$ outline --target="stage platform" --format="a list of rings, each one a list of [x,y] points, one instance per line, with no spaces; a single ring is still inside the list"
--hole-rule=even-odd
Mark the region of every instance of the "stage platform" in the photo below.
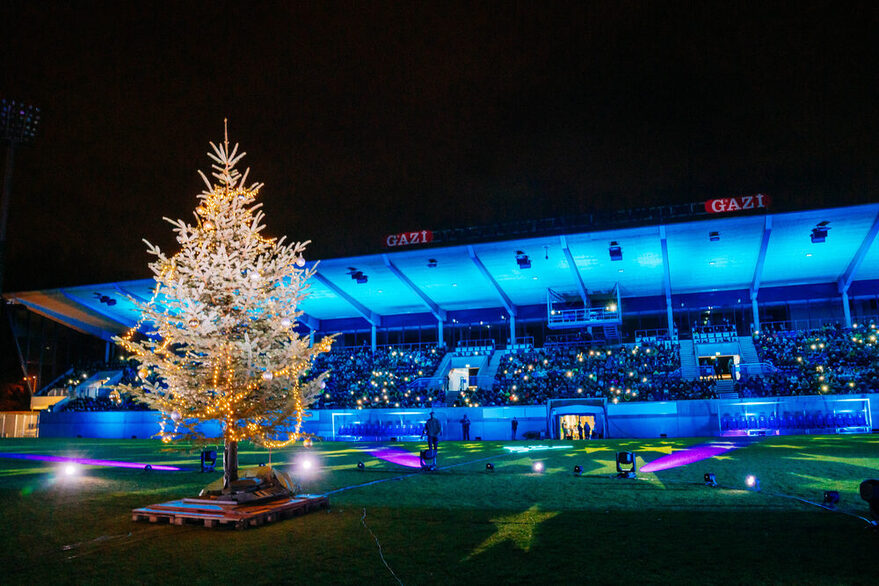
[[[236,502],[216,499],[196,498],[186,498],[148,506],[132,510],[132,521],[148,521],[152,523],[167,521],[172,524],[181,525],[188,523],[202,523],[206,528],[227,525],[242,529],[293,517],[329,507],[328,496],[303,494],[292,497],[286,497],[256,504],[240,504]]]

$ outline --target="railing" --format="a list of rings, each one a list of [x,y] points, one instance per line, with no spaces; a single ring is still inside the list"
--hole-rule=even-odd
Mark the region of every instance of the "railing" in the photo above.
[[[408,384],[406,388],[410,390],[445,390],[446,388],[447,381],[446,377],[438,376],[433,376],[429,377],[419,377]]]
[[[758,362],[756,363],[741,363],[737,366],[738,372],[742,377],[759,376],[763,376],[767,374],[776,374],[781,371],[769,362]]]
[[[489,346],[493,348],[496,343],[494,339],[480,339],[476,340],[463,340],[459,341],[456,345],[456,349],[464,349],[474,347],[484,347]]]
[[[834,325],[841,324],[841,322],[832,322],[825,319],[817,318],[812,319],[807,319],[761,322],[759,333],[764,334],[817,330],[829,325]],[[852,318],[852,322],[853,328],[870,327],[879,323],[879,316],[872,315],[868,316],[860,316]],[[756,333],[752,323],[750,329],[752,336]]]
[[[668,329],[649,329],[645,330],[635,330],[635,342],[638,343],[645,341],[653,342],[670,340],[668,333]]]
[[[697,326],[692,333],[694,343],[714,343],[733,342],[737,340],[737,331],[735,325],[728,325]]]
[[[441,349],[437,342],[419,342],[417,343],[387,344],[377,344],[375,349],[380,349],[401,350],[405,351],[414,350],[420,350]],[[331,352],[345,352],[353,350],[372,350],[368,344],[360,344],[358,345],[351,345],[345,346],[333,345]]]
[[[516,338],[514,342],[507,345],[507,350],[513,352],[525,351],[529,351],[534,349],[534,340],[533,336],[527,336],[520,338]]]
[[[545,336],[544,348],[579,345],[593,347],[606,345],[604,340],[587,339],[582,337],[581,333],[571,333],[569,334],[553,334]]]
[[[485,339],[481,340],[470,340],[460,341],[456,346],[454,351],[457,356],[469,356],[474,355],[478,356],[483,354],[487,355],[493,352],[495,348],[495,340],[491,339]]]
[[[548,320],[548,325],[558,325],[584,323],[605,322],[612,322],[617,323],[621,321],[620,313],[616,309],[612,311],[606,308],[577,308],[579,309],[555,310],[551,310]]]

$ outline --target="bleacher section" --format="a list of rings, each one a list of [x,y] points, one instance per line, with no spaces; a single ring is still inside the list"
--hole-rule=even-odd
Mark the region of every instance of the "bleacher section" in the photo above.
[[[596,341],[576,335],[560,335],[540,350],[529,339],[508,349],[497,349],[485,340],[462,344],[453,352],[426,345],[380,347],[374,352],[368,347],[344,348],[319,356],[310,373],[330,372],[325,391],[311,408],[328,409],[411,408],[541,405],[552,399],[599,398],[611,403],[697,399],[746,400],[751,398],[875,393],[879,387],[879,333],[875,325],[847,329],[834,325],[803,331],[774,327],[749,337],[726,341],[730,330],[702,331],[699,346],[688,340],[674,341],[642,335],[640,345],[595,346]],[[745,434],[863,429],[870,424],[868,413],[834,407],[829,409],[811,408],[795,414],[767,408],[758,412],[718,411],[722,433]],[[56,410],[89,411],[141,410],[146,408],[114,392],[107,380],[137,381],[137,376],[130,364],[113,371],[99,364],[91,375],[83,369],[69,382],[69,396]],[[695,356],[717,349],[742,356],[742,368],[716,379],[712,371],[700,378]],[[339,430],[339,435],[360,438],[408,437],[420,433],[401,422],[379,422]],[[469,389],[446,393],[450,369],[470,366]]]
[[[315,361],[310,372],[316,374],[329,370],[324,394],[319,398],[313,408],[374,408],[397,407],[430,407],[443,401],[443,388],[420,388],[415,384],[417,380],[433,376],[445,353],[436,347],[416,346],[379,347],[374,354],[369,347],[345,348],[321,355]]]
[[[479,406],[540,404],[554,398],[574,398],[603,397],[612,402],[632,401],[667,400],[674,398],[708,398],[713,396],[713,380],[683,381],[680,376],[680,358],[677,344],[647,344],[631,346],[624,345],[596,350],[586,345],[555,345],[544,349],[506,354],[501,361],[491,389],[482,388],[461,398],[458,404]]]
[[[876,392],[879,387],[879,347],[875,325],[850,329],[843,328],[838,325],[830,325],[823,328],[810,330],[790,330],[764,331],[754,336],[754,343],[759,359],[772,367],[772,373],[745,378],[736,386],[742,397],[868,393]]]

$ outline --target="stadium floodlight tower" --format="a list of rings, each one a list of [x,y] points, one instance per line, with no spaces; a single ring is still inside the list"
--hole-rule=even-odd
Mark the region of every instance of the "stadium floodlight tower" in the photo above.
[[[11,100],[2,99],[0,103],[0,139],[6,146],[6,152],[2,193],[0,201],[0,293],[2,291],[5,266],[6,231],[10,197],[14,154],[17,146],[33,142],[36,136],[40,118],[40,109],[34,106],[24,104]]]

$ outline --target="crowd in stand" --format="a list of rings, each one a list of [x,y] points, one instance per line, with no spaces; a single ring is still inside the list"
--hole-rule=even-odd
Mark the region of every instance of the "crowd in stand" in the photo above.
[[[129,398],[113,397],[100,397],[96,398],[88,397],[76,397],[65,404],[63,410],[68,411],[141,411],[151,409],[143,403],[133,401]]]
[[[649,401],[716,398],[714,379],[681,380],[679,345],[650,341],[633,346],[624,345],[597,349],[586,344],[549,346],[542,349],[525,348],[502,357],[492,387],[463,392],[453,406],[493,406],[541,404],[556,398],[607,398],[610,402]],[[766,374],[736,381],[734,390],[744,397],[877,392],[879,388],[879,332],[874,324],[847,329],[834,324],[814,331],[767,329],[753,338],[759,359],[770,366]],[[310,373],[329,372],[324,391],[311,407],[326,409],[405,408],[428,408],[445,404],[444,386],[436,378],[427,385],[421,383],[434,376],[445,351],[428,347],[386,347],[375,350],[367,347],[343,349],[317,356]],[[119,395],[109,398],[72,398],[67,405],[68,410],[93,411],[147,408]],[[74,371],[79,378],[100,370],[123,369],[123,382],[137,384],[139,380],[133,364],[119,363],[112,365],[98,364],[86,369],[81,365]]]
[[[714,380],[684,381],[680,378],[680,358],[678,345],[648,344],[595,349],[580,345],[551,347],[508,355],[502,360],[491,389],[481,389],[473,393],[464,395],[456,404],[485,406],[545,403],[548,399],[563,398],[605,397],[612,402],[710,398],[714,397]]]
[[[744,397],[757,396],[864,393],[879,390],[879,343],[875,324],[849,329],[834,324],[818,329],[805,331],[801,330],[763,332],[754,338],[754,343],[759,359],[772,367],[773,372],[761,377],[751,377],[736,384],[736,390]]]
[[[136,401],[126,395],[121,395],[113,389],[108,396],[93,397],[85,395],[77,395],[76,387],[98,373],[108,371],[121,372],[121,379],[117,382],[125,384],[138,385],[142,382],[137,375],[136,364],[130,360],[116,360],[112,362],[80,362],[74,365],[71,379],[65,381],[68,394],[72,398],[60,407],[66,411],[110,411],[133,410],[146,410],[150,408],[146,405]]]
[[[411,407],[429,408],[444,400],[444,392],[440,384],[432,388],[416,384],[417,380],[433,376],[444,354],[442,349],[419,347],[409,349],[389,347],[379,348],[373,353],[370,347],[365,346],[358,349],[344,349],[320,355],[315,359],[311,372],[317,374],[329,370],[324,391],[313,408],[366,408]]]

